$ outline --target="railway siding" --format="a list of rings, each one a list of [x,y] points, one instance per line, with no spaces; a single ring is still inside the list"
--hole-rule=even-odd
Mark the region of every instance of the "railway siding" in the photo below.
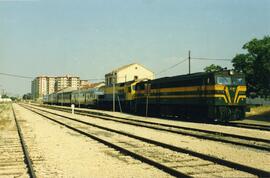
[[[2,108],[0,115],[0,169],[0,177],[29,177],[27,166],[24,161],[24,155],[20,141],[20,138],[18,134],[16,124],[12,113],[12,109],[10,104],[4,104],[6,105],[1,104],[1,108]]]
[[[153,135],[153,132],[149,134],[149,131],[147,135],[145,132],[148,129],[141,129],[143,128],[138,129],[138,133],[134,127],[135,126],[131,127],[130,126],[129,133],[132,130],[138,134],[143,134],[143,136],[148,135],[148,136],[151,135],[151,137],[154,136],[152,137],[156,136],[155,139],[160,140],[160,136],[164,137],[164,142],[166,140],[165,136],[166,138],[167,136],[167,140],[171,140],[170,138],[172,138],[172,135],[168,135],[168,134],[161,136],[163,135],[159,132],[155,132]],[[127,126],[120,126],[120,124],[113,125],[112,123],[110,124],[103,121],[103,122],[100,123],[100,125],[106,126],[111,128],[113,126],[115,128],[121,128],[121,130],[125,130],[125,127],[129,127]],[[97,120],[93,118],[85,117],[85,121],[97,122]],[[176,139],[172,140],[175,141],[174,144],[177,142],[177,143],[181,143],[178,145],[181,145],[183,148],[183,142],[174,140]],[[187,138],[187,143],[190,144],[190,142],[192,139],[190,141],[190,138]],[[220,148],[224,149],[224,146],[226,150],[226,146],[222,145],[221,145],[222,147]],[[66,115],[70,115],[72,114],[64,113],[62,114]],[[61,113],[63,112],[55,111],[53,112]],[[78,116],[74,115],[77,117],[83,118],[82,116]],[[217,145],[214,145],[214,148],[217,148]],[[203,143],[199,143],[200,146]],[[241,150],[241,151],[237,153],[239,153],[244,150]],[[215,156],[219,155],[220,157],[220,155],[220,154],[215,155]],[[246,153],[247,155],[251,153]],[[242,154],[243,156],[246,154]],[[237,150],[236,148],[234,151]],[[221,155],[222,157],[223,156],[225,155]],[[184,144],[186,145],[185,142]],[[190,148],[193,149],[195,148]],[[212,146],[211,144],[210,146]],[[229,156],[228,154],[227,156]],[[197,146],[198,148],[198,145]],[[262,157],[263,159],[263,156]]]
[[[187,122],[170,120],[148,117],[136,116],[128,114],[116,112],[104,111],[92,109],[78,108],[76,108],[76,111],[83,112],[92,113],[98,115],[102,115],[116,117],[125,118],[131,120],[147,121],[155,123],[166,124],[174,126],[177,126],[189,128],[206,130],[210,131],[226,133],[231,134],[235,134],[256,138],[262,138],[270,140],[270,136],[269,132],[261,130],[254,130],[230,126],[218,125],[214,124],[198,123]],[[66,111],[71,112],[70,107],[60,106],[58,106],[36,105],[38,106],[47,107],[54,109],[53,108],[68,110]],[[269,123],[269,127],[270,129],[270,125]]]
[[[36,145],[41,157],[44,160],[33,161],[37,171],[37,177],[105,177],[170,177],[170,175],[163,172],[139,161],[135,160],[128,156],[123,155],[118,152],[91,139],[87,138],[64,127],[43,118],[34,113],[16,105],[15,109],[21,118],[25,118],[25,123],[35,135]],[[43,164],[38,165],[39,161]]]
[[[208,140],[217,141],[224,143],[228,143],[258,149],[263,150],[270,151],[270,141],[266,139],[260,138],[256,138],[245,136],[220,132],[211,131],[207,130],[192,128],[183,127],[179,126],[175,126],[167,124],[159,124],[147,121],[141,121],[130,119],[110,118],[112,117],[106,116],[98,116],[90,114],[81,114],[83,115],[100,119],[116,122],[132,125],[142,127],[158,130],[183,135],[195,137],[200,139],[204,139]]]
[[[84,115],[104,120],[122,123],[129,125],[133,125],[135,126],[148,128],[181,135],[191,136],[196,138],[209,140],[216,141],[223,143],[227,143],[240,146],[257,149],[260,150],[270,151],[270,142],[269,140],[249,137],[238,135],[219,132],[210,131],[206,130],[190,128],[182,127],[178,126],[174,126],[166,124],[157,124],[152,122],[146,121],[142,121],[128,120],[117,118],[113,118],[106,116],[98,116],[90,114],[82,114]],[[38,109],[41,110],[42,112],[42,109]],[[49,112],[51,111],[46,111]]]
[[[231,177],[232,176],[249,177],[253,175],[244,172],[238,171],[234,169],[214,163],[215,162],[204,160],[198,157],[195,157],[185,153],[181,153],[164,148],[146,141],[139,140],[123,135],[115,133],[102,129],[94,127],[90,127],[84,124],[69,120],[60,116],[56,116],[48,113],[41,114],[47,118],[53,117],[52,120],[56,120],[57,122],[64,123],[63,125],[68,126],[68,128],[79,128],[80,133],[83,131],[92,135],[97,135],[99,139],[101,139],[113,144],[116,144],[118,147],[130,150],[136,154],[142,155],[148,159],[153,160],[157,162],[172,168],[174,170],[179,171],[184,174],[182,176],[186,175],[194,177],[211,176],[225,176]],[[176,174],[172,173],[171,175],[175,175],[179,176],[180,174]]]

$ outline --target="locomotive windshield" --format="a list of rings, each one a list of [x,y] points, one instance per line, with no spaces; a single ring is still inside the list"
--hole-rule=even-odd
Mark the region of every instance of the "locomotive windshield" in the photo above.
[[[216,78],[216,83],[218,84],[227,85],[231,85],[232,83],[231,77],[219,76],[217,77]]]
[[[234,82],[231,84],[236,85],[245,85],[245,79],[241,77],[233,77],[232,80],[233,78],[232,82]]]
[[[216,78],[216,82],[217,84],[228,85],[245,85],[245,79],[242,77],[237,77],[221,76],[217,76]]]

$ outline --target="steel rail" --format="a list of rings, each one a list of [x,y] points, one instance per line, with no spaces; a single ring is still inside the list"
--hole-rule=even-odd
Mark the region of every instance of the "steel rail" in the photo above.
[[[14,117],[17,129],[21,144],[25,158],[24,160],[26,165],[27,165],[28,171],[28,175],[29,173],[30,178],[36,178],[35,172],[33,168],[32,162],[30,158],[26,143],[25,143],[23,135],[17,119],[13,106],[12,107],[13,115]]]
[[[257,124],[237,123],[215,123],[215,124],[224,126],[228,126],[240,128],[243,128],[257,130],[270,131],[270,126],[261,125]],[[102,116],[113,117],[113,118],[129,120],[133,121],[135,119],[130,119],[122,117],[110,115],[111,114],[106,114],[93,111],[86,111],[74,109],[76,110],[74,111],[80,114],[80,113],[84,113],[96,115]],[[189,130],[200,131],[200,130],[204,132],[212,132],[210,131],[200,129],[190,128],[178,126],[166,124],[159,123],[160,126],[161,125],[170,125],[168,126]],[[39,107],[44,107],[60,110],[69,110],[66,108],[59,108],[52,106],[39,105]],[[143,122],[147,123],[148,122],[154,124],[159,124],[147,121],[143,121],[135,120],[138,122]],[[236,125],[239,124],[243,125],[244,126]],[[223,133],[221,134],[225,134],[227,133]],[[38,106],[37,104],[36,106]],[[237,136],[236,134],[235,136]],[[252,138],[251,136],[250,138]]]
[[[219,132],[207,130],[193,128],[189,128],[180,126],[170,125],[171,124],[156,123],[148,121],[135,120],[126,118],[120,118],[112,116],[113,117],[117,119],[121,119],[126,120],[133,122],[143,123],[160,126],[169,127],[178,129],[194,131],[199,132],[216,135],[229,137],[246,140],[249,141],[255,141],[267,143],[269,144],[270,142],[269,140],[265,139],[251,137],[239,135],[232,134],[221,132]],[[119,122],[124,123],[130,124],[130,122],[114,120],[115,119],[106,118],[94,115],[95,114],[80,114],[83,115],[100,118],[101,119],[105,119]],[[186,132],[175,131],[161,128],[161,130],[162,130],[175,133],[183,134]],[[192,136],[197,136],[195,135],[189,135]],[[111,117],[109,116],[104,116],[107,117]],[[206,139],[208,138],[203,138]],[[149,128],[151,128],[150,126]],[[188,134],[190,134],[189,132]],[[217,141],[216,139],[215,141]]]
[[[99,128],[105,130],[113,132],[127,136],[158,146],[169,149],[173,151],[179,152],[187,154],[215,163],[241,171],[245,172],[262,177],[268,177],[270,176],[270,172],[248,166],[233,162],[214,157],[204,154],[189,150],[164,143],[149,139],[138,136],[124,132],[108,128],[94,124],[86,122],[69,117],[54,113],[50,113],[57,116],[58,116],[71,120],[88,125]],[[29,107],[22,106],[44,117],[53,119],[32,109],[29,109]],[[49,113],[51,112],[46,111],[42,111],[45,112]]]
[[[239,123],[227,123],[222,125],[235,127],[242,128],[251,129],[255,130],[270,131],[270,126],[255,124]]]

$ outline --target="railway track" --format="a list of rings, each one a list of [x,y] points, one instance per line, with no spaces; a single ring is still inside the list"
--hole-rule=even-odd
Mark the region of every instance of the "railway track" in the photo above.
[[[100,119],[112,121],[121,123],[148,128],[162,131],[169,132],[182,135],[190,136],[201,139],[205,139],[214,141],[218,141],[218,142],[231,144],[239,146],[251,148],[259,150],[268,151],[270,151],[270,141],[267,139],[257,138],[239,135],[231,134],[220,132],[205,130],[201,129],[191,128],[181,126],[177,126],[168,124],[157,123],[149,121],[138,120],[119,117],[106,115],[106,114],[102,115],[90,114],[86,112],[84,112],[76,111],[77,114],[88,116]],[[66,109],[60,110],[67,112],[67,110]]]
[[[231,123],[223,124],[224,125],[235,127],[242,128],[257,130],[270,131],[270,126],[263,125],[257,124],[253,124],[243,123],[229,122]]]
[[[229,177],[234,176],[249,177],[253,175],[259,176],[261,177],[270,175],[269,172],[232,162],[224,160],[214,157],[189,150],[153,140],[143,137],[138,136],[98,125],[50,112],[27,106],[22,106],[28,109],[52,121],[68,128],[81,134],[96,140],[125,154],[142,161],[164,171],[171,175],[178,177],[226,176]]]
[[[20,126],[13,108],[13,106],[11,106],[12,108],[12,112],[15,124],[14,125],[11,129],[5,130],[5,134],[6,134],[0,143],[0,154],[0,161],[1,159],[0,166],[0,177],[21,177],[19,176],[26,177],[34,178],[36,177],[29,154],[27,146],[25,142],[25,139],[22,133]]]
[[[240,128],[251,129],[255,130],[270,131],[270,126],[263,125],[257,124],[240,123],[234,122],[231,122],[227,123],[216,123],[214,124],[225,126],[235,127]],[[97,112],[89,111],[82,111],[76,110],[75,112],[78,114],[91,114],[95,115],[106,116],[116,118],[123,119],[127,120],[129,118],[118,117],[107,114],[102,114]],[[55,109],[63,111],[70,111],[70,109],[64,108],[57,108],[52,106],[48,106],[40,105],[38,106],[48,108]]]
[[[24,136],[23,135],[18,121],[13,107],[12,108],[13,115],[15,120],[18,133],[22,147],[25,159],[25,163],[27,164],[29,176],[32,178],[36,178],[36,177],[33,167],[32,162],[30,158],[28,149],[26,144],[24,140]]]

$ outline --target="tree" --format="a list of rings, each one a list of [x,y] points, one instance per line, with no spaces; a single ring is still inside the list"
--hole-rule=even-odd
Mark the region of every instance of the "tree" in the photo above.
[[[23,97],[24,100],[31,100],[32,98],[32,94],[30,93],[26,93],[28,94],[24,94]]]
[[[211,65],[204,68],[204,71],[207,72],[212,72],[221,71],[223,68],[221,66],[212,64]]]
[[[265,36],[264,38],[260,40],[256,39],[256,38],[245,44],[244,43],[243,49],[247,50],[247,54],[237,54],[232,61],[234,67],[236,71],[242,71],[246,76],[248,90],[248,94],[251,92],[255,92],[260,96],[265,97],[269,97],[270,95],[270,38],[269,36]]]
[[[19,100],[18,99],[18,98],[13,96],[9,98],[13,101]]]
[[[3,93],[2,98],[8,98],[10,97],[6,94],[4,94]]]

